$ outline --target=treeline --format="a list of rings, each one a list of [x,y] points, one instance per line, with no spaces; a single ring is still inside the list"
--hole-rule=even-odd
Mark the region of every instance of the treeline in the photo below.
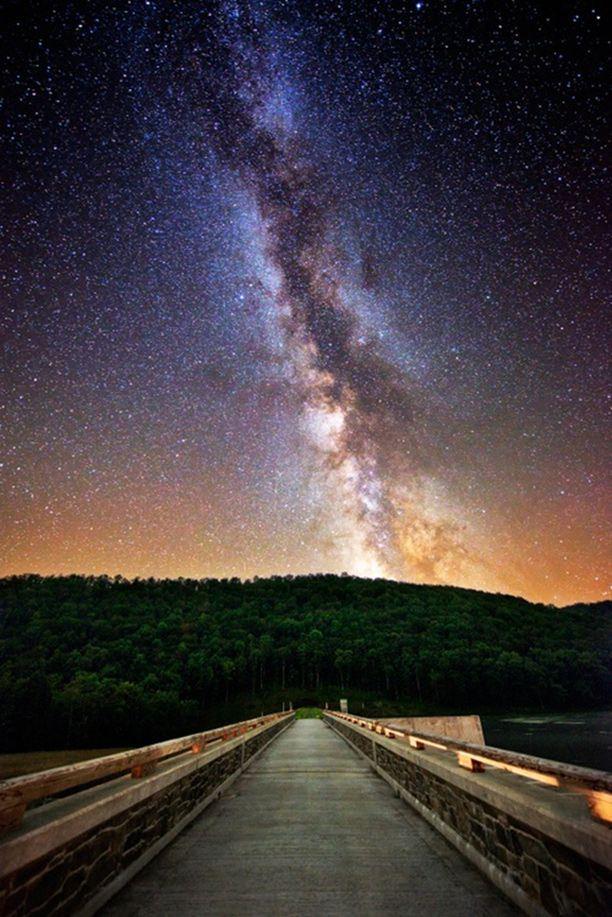
[[[44,577],[29,575],[0,580],[0,749],[5,750],[142,744],[219,723],[235,705],[237,718],[275,691],[275,700],[319,702],[330,693],[373,692],[405,708],[459,710],[598,707],[609,703],[611,603],[554,608],[513,597],[451,587],[425,586],[329,575],[219,580],[125,580],[119,577]]]

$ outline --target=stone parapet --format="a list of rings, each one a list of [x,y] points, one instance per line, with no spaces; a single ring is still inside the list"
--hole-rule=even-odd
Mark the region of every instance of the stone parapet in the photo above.
[[[405,740],[383,736],[331,714],[326,714],[323,720],[371,763],[372,767],[409,803],[497,885],[513,902],[530,915],[589,915],[599,917],[611,913],[612,889],[612,835],[610,827],[592,818],[583,797],[566,789],[543,784],[516,774],[495,770],[468,772],[448,752],[434,748],[413,750]]]
[[[293,722],[294,714],[288,714],[198,754],[184,753],[165,761],[151,775],[135,779],[128,775],[53,801],[27,812],[20,826],[4,835],[0,844],[0,916],[5,917],[58,917],[65,914],[93,914],[196,817],[249,765],[265,746]]]

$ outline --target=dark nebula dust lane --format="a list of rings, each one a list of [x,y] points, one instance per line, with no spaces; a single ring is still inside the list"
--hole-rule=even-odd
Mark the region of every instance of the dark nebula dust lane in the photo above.
[[[251,197],[260,221],[260,241],[265,265],[277,277],[273,305],[289,370],[288,383],[295,388],[300,409],[298,420],[306,425],[306,435],[314,447],[313,459],[332,484],[337,497],[337,513],[345,517],[353,560],[366,572],[400,576],[408,572],[395,525],[401,512],[394,489],[395,481],[382,473],[379,455],[392,441],[392,431],[399,425],[408,433],[413,425],[408,376],[397,370],[368,344],[349,298],[344,293],[337,240],[333,236],[333,226],[338,220],[332,192],[333,175],[327,175],[304,153],[299,128],[287,128],[287,108],[278,112],[279,97],[265,20],[261,26],[251,14],[243,25],[234,21],[232,30],[221,29],[221,39],[201,56],[222,65],[212,81],[209,72],[187,80],[186,90],[196,112],[203,113],[202,123],[220,161],[228,165]],[[403,472],[411,474],[409,462]]]
[[[8,240],[1,260],[7,293],[2,323],[6,368],[2,381],[2,573],[87,571],[145,575],[227,576],[328,570],[513,592],[556,603],[600,598],[607,592],[606,343],[601,332],[606,307],[604,10],[583,4],[516,9],[497,3],[249,3],[173,4],[152,0],[114,9],[98,3],[11,7],[6,35],[4,130]]]

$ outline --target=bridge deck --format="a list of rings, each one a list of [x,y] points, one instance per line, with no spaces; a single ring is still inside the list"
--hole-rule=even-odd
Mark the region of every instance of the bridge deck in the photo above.
[[[319,720],[300,720],[287,730],[231,788],[131,882],[103,911],[105,917],[182,917],[186,915],[371,915],[398,914],[506,917],[517,912],[462,856],[392,792],[348,746]]]

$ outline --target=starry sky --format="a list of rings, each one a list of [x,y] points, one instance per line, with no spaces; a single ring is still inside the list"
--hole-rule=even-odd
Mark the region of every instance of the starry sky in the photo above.
[[[20,2],[5,3],[2,110],[3,213],[0,411],[0,574],[81,572],[149,576],[241,576],[330,571],[504,591],[559,605],[603,598],[609,581],[605,310],[610,266],[606,242],[606,26],[603,3],[305,0]]]

